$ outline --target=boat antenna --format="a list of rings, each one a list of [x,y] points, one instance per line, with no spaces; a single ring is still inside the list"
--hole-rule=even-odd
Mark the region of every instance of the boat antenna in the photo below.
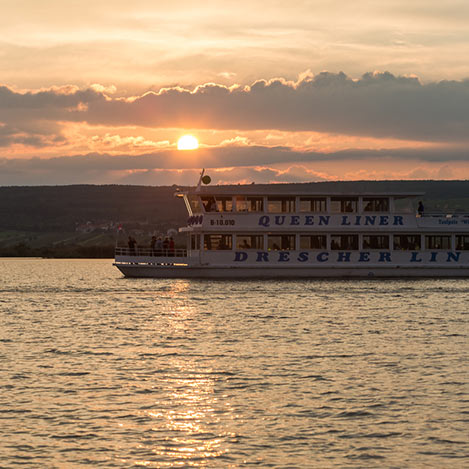
[[[203,176],[204,176],[205,170],[204,168],[203,168],[200,174],[199,180],[197,186],[195,190],[196,192],[200,192],[201,185]]]

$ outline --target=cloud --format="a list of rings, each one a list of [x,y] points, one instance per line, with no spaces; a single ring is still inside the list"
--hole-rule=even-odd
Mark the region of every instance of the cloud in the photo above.
[[[305,74],[296,82],[280,79],[260,80],[247,87],[234,86],[230,87],[212,83],[198,86],[192,90],[175,87],[126,98],[111,96],[106,88],[95,85],[88,89],[66,87],[22,93],[5,86],[0,86],[0,122],[20,128],[33,122],[83,122],[90,125],[121,126],[144,126],[154,128],[178,128],[303,131],[432,142],[468,143],[469,137],[469,80],[457,81],[445,81],[423,84],[415,77],[395,76],[389,73],[367,73],[359,79],[353,79],[342,73],[324,73],[316,75]]]
[[[170,142],[166,140],[164,141],[155,141],[147,139],[141,136],[123,136],[107,133],[101,136],[99,135],[92,136],[92,140],[93,144],[99,147],[108,149],[106,151],[115,150],[122,152],[125,151],[130,151],[136,148],[146,149],[147,150],[155,148],[170,147]]]
[[[210,171],[211,178],[214,184],[228,184],[237,183],[241,184],[260,183],[275,183],[302,182],[306,181],[313,182],[322,181],[328,179],[314,171],[308,170],[307,168],[293,165],[284,170],[272,167],[264,166],[247,167],[227,168]]]
[[[68,158],[64,159],[44,160],[37,159],[25,160],[0,160],[0,185],[39,185],[72,184],[125,184],[148,185],[194,185],[198,179],[201,169],[159,169],[150,167],[144,168],[140,163],[132,164],[128,161],[121,160],[110,164],[105,162],[109,159],[104,158],[94,164],[86,164],[93,157],[89,156],[73,162]],[[265,166],[240,167],[209,170],[213,184],[249,183],[275,183],[315,181],[328,180],[323,174],[297,166],[281,169]]]
[[[91,183],[100,184],[147,184],[151,185],[194,184],[202,167],[209,168],[214,183],[261,182],[298,182],[334,179],[383,179],[404,178],[421,179],[427,177],[448,179],[469,177],[469,157],[466,150],[439,151],[435,149],[407,150],[344,151],[331,153],[311,152],[299,152],[286,147],[234,147],[228,146],[220,148],[208,148],[193,152],[179,152],[175,150],[157,150],[151,153],[136,156],[93,153],[44,159],[36,158],[0,158],[0,185],[21,185]]]
[[[91,153],[84,155],[66,156],[43,159],[38,158],[22,159],[0,158],[4,167],[19,165],[24,165],[33,168],[51,169],[56,168],[66,168],[71,171],[90,170],[130,170],[195,169],[203,167],[218,168],[224,168],[286,164],[291,165],[300,163],[299,167],[307,163],[323,162],[376,161],[404,161],[409,160],[433,163],[462,162],[469,162],[469,150],[440,150],[432,149],[416,150],[412,149],[372,150],[351,150],[328,153],[308,151],[304,152],[296,151],[286,147],[262,147],[258,146],[242,147],[234,147],[228,146],[219,148],[207,148],[192,152],[183,152],[175,150],[162,150],[142,155],[132,156],[124,154],[118,155]]]
[[[56,133],[44,132],[37,128],[29,127],[23,129],[19,129],[16,127],[0,123],[0,148],[7,148],[16,145],[22,145],[36,148],[36,149],[49,147],[52,146],[61,146],[66,142],[66,138],[62,135],[60,131]]]
[[[328,179],[327,175],[323,173],[317,171],[313,171],[304,166],[298,165],[294,165],[289,167],[285,170],[279,172],[277,176],[279,178],[284,182],[288,182],[292,183],[308,181],[315,182],[324,181]]]
[[[441,167],[440,167],[438,171],[437,178],[440,179],[451,179],[455,178],[455,175],[453,170],[450,166],[446,165],[445,165]]]

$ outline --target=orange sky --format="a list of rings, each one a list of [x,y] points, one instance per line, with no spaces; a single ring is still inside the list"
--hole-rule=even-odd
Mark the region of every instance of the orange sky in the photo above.
[[[384,0],[380,2],[324,0],[283,2],[250,1],[193,3],[186,0],[173,5],[150,0],[81,2],[18,0],[0,4],[0,71],[0,184],[134,183],[139,184],[193,184],[201,167],[211,168],[217,182],[270,182],[349,179],[464,179],[469,177],[469,32],[469,3],[461,0],[433,1]],[[176,150],[177,139],[186,132],[198,136],[200,149],[182,154]]]

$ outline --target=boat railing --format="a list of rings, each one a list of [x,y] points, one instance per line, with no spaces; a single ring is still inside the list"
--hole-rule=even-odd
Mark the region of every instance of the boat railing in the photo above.
[[[421,214],[417,214],[418,217],[425,218],[469,218],[469,213],[457,212],[452,213],[440,212],[426,212]]]
[[[135,247],[136,248],[120,247],[115,247],[115,256],[129,256],[136,257],[134,256],[149,257],[187,257],[187,249],[158,249]]]

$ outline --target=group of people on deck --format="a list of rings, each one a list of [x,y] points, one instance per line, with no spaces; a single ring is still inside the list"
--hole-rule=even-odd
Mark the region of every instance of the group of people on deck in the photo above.
[[[163,238],[161,237],[152,236],[150,244],[151,254],[153,256],[175,256],[175,243],[173,237],[169,237],[167,236]],[[136,253],[136,248],[137,244],[136,239],[129,235],[128,240],[129,251],[132,255]]]
[[[157,256],[174,256],[175,252],[175,243],[173,237],[166,237],[163,239],[160,237],[152,236],[150,246],[152,255]]]

